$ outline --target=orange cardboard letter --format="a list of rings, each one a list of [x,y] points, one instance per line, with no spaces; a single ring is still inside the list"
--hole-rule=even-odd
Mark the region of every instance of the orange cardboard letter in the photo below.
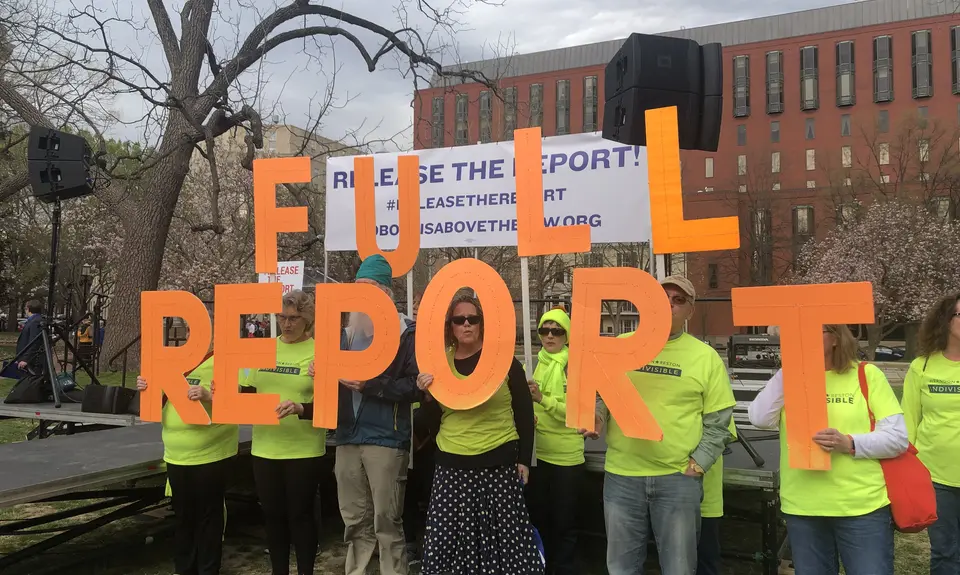
[[[215,285],[215,341],[213,421],[219,423],[266,425],[279,425],[275,409],[281,400],[278,394],[239,394],[238,375],[242,368],[272,368],[276,366],[276,338],[240,338],[240,314],[265,313],[280,313],[282,309],[282,285],[278,283]]]
[[[383,251],[378,247],[375,233],[376,219],[374,177],[374,159],[368,156],[354,158],[354,178],[356,230],[357,249],[361,259],[365,259],[371,255],[380,253],[389,262],[393,271],[393,277],[402,277],[411,270],[416,262],[420,247],[420,193],[418,156],[402,156],[398,157],[399,243],[394,251]]]
[[[590,227],[586,224],[548,228],[544,224],[544,196],[542,170],[542,148],[540,127],[515,130],[516,196],[518,243],[518,253],[520,257],[589,252],[591,248]]]
[[[256,159],[253,163],[254,212],[255,218],[255,272],[277,274],[277,234],[281,232],[307,232],[307,207],[289,207],[277,208],[276,203],[276,185],[284,183],[309,183],[312,177],[310,157]]]
[[[664,290],[649,273],[633,268],[580,268],[574,270],[571,322],[571,333],[575,334],[570,343],[568,371],[567,427],[594,430],[595,399],[598,391],[626,437],[657,441],[663,438],[662,431],[626,373],[643,367],[657,356],[668,339],[671,325],[671,307]],[[603,300],[626,300],[637,306],[641,324],[636,333],[626,338],[601,338],[600,315]]]
[[[677,111],[676,107],[670,107],[645,111],[650,208],[652,224],[653,247],[656,254],[664,254],[736,249],[740,246],[739,222],[737,216],[729,217],[685,220],[683,215]]]
[[[337,425],[339,380],[365,381],[381,375],[390,365],[397,353],[400,335],[400,324],[394,302],[377,286],[365,283],[331,284],[316,284],[315,361],[314,396],[314,427],[335,429]],[[341,351],[341,314],[345,312],[359,312],[367,315],[373,327],[372,341],[369,347],[362,351]]]
[[[781,356],[784,387],[784,406],[787,424],[787,446],[790,467],[817,470],[830,470],[831,455],[819,448],[812,440],[814,434],[828,427],[825,381],[825,366],[822,332],[823,325],[842,324],[872,324],[874,320],[874,308],[871,283],[867,282],[834,284],[735,288],[731,291],[734,326],[755,326],[776,325],[780,327]]]
[[[141,292],[141,373],[148,383],[148,389],[140,395],[140,418],[145,421],[160,422],[162,418],[162,395],[166,396],[183,421],[190,424],[210,425],[210,418],[202,405],[187,398],[188,384],[184,375],[198,366],[203,360],[208,349],[211,335],[210,317],[201,300],[189,292],[178,291]],[[165,346],[163,342],[164,320],[168,317],[181,317],[189,328],[189,335],[186,342],[181,347]]]
[[[424,293],[420,309],[416,337],[416,355],[420,371],[435,376],[429,391],[435,399],[448,408],[462,410],[472,409],[486,402],[504,382],[514,357],[516,326],[516,315],[510,292],[498,273],[488,264],[472,258],[463,258],[447,263],[431,280]],[[475,371],[463,381],[452,373],[446,350],[444,335],[447,309],[455,294],[463,287],[473,287],[484,309],[483,320],[483,351]]]

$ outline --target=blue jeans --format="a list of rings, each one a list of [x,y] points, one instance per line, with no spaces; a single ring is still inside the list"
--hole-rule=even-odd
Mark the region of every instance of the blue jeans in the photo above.
[[[852,517],[821,517],[784,515],[796,575],[836,575],[840,572],[838,560],[842,561],[846,575],[894,575],[894,531],[889,506],[865,515]]]
[[[607,538],[607,567],[609,575],[642,575],[647,552],[651,526],[657,546],[662,575],[694,575],[697,567],[697,550],[700,521],[700,506],[703,495],[702,478],[689,477],[679,473],[665,476],[649,477],[627,477],[609,473],[605,474],[603,492],[605,526]]]
[[[938,519],[928,530],[931,547],[930,569],[931,575],[955,575],[960,574],[960,488],[947,486],[935,483]]]

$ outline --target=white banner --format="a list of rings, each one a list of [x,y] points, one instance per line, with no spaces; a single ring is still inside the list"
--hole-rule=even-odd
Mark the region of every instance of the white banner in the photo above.
[[[374,167],[377,242],[381,249],[395,249],[399,242],[397,173],[398,155],[419,155],[420,174],[421,248],[517,246],[516,198],[514,168],[514,145],[511,141],[478,145],[373,155]],[[598,132],[544,138],[542,146],[545,225],[550,226],[590,224],[592,243],[645,242],[651,238],[646,148],[604,140]],[[332,157],[327,160],[326,185],[326,250],[331,251],[356,251],[353,157]]]
[[[289,261],[287,262],[278,262],[277,274],[269,274],[263,273],[259,274],[259,283],[279,283],[283,284],[283,293],[285,294],[293,290],[302,290],[304,278],[304,261]]]

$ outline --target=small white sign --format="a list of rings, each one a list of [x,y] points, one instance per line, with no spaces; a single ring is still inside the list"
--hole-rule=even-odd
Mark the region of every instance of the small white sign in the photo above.
[[[269,274],[263,273],[259,274],[259,283],[281,283],[283,286],[283,293],[285,294],[293,290],[302,290],[304,278],[304,261],[290,261],[288,262],[278,262],[277,274]]]

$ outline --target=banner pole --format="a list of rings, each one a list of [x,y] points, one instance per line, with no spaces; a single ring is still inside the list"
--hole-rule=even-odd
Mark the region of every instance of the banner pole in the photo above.
[[[532,378],[533,374],[532,357],[531,325],[529,283],[529,269],[527,257],[520,257],[521,266],[522,300],[524,356],[526,372],[528,377]]]
[[[406,276],[407,284],[407,316],[413,319],[414,291],[414,285],[413,270],[411,269]]]
[[[324,250],[324,260],[323,283],[327,283],[328,273],[328,256],[329,252],[326,250]]]

